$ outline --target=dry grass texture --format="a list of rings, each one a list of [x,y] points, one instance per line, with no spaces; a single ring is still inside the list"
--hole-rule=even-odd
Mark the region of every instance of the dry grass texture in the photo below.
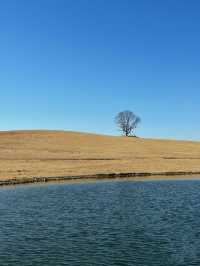
[[[200,171],[200,142],[161,140],[157,140],[137,138],[115,137],[82,133],[55,131],[17,131],[13,132],[0,132],[0,180],[7,180],[13,178],[20,178],[38,176],[65,176],[104,173],[139,172],[162,172],[171,171],[175,172],[182,171]]]

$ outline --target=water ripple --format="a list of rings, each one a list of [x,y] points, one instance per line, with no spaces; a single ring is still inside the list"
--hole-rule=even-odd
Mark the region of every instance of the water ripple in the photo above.
[[[87,184],[61,184],[33,186],[20,186],[16,188],[5,188],[0,190],[0,266],[44,265],[97,266],[128,265],[147,266],[187,266],[200,265],[200,181],[163,181],[137,182],[126,181],[122,182],[106,182]]]

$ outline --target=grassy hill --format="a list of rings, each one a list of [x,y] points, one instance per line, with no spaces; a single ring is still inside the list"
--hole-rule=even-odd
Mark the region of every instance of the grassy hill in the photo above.
[[[10,132],[0,132],[0,180],[6,180],[15,178],[22,179],[29,177],[43,177],[85,175],[90,175],[102,173],[159,172],[163,172],[170,171],[174,172],[185,171],[195,171],[200,172],[200,142],[184,141],[162,140],[108,136],[74,132],[56,131],[14,131]]]

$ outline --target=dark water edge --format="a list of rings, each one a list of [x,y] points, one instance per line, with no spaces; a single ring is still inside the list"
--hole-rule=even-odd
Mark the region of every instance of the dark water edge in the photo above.
[[[72,266],[79,265],[90,265],[99,266],[104,265],[171,266],[185,266],[200,265],[200,180],[176,180],[154,181],[141,182],[135,181],[86,183],[74,184],[43,184],[12,187],[5,187],[0,189],[0,265],[37,265],[68,265]]]
[[[89,180],[93,180],[98,181],[100,180],[104,180],[129,179],[127,178],[137,180],[146,178],[151,179],[160,179],[158,178],[165,179],[173,178],[176,179],[184,179],[188,178],[189,179],[193,179],[198,176],[200,179],[200,172],[198,171],[178,171],[174,172],[170,171],[165,172],[164,171],[160,172],[139,172],[111,173],[90,174],[75,176],[48,176],[30,177],[16,178],[0,180],[0,187],[5,186],[19,185],[26,184],[42,183],[51,182],[80,182]]]

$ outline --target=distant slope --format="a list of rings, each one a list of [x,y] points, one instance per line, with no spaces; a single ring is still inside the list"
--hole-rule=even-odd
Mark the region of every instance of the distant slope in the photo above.
[[[14,131],[10,132],[0,132],[0,179],[5,180],[11,178],[20,178],[36,176],[59,176],[82,175],[101,173],[152,172],[161,171],[200,171],[200,142],[185,141],[165,140],[146,139],[130,137],[117,137],[65,131]]]

